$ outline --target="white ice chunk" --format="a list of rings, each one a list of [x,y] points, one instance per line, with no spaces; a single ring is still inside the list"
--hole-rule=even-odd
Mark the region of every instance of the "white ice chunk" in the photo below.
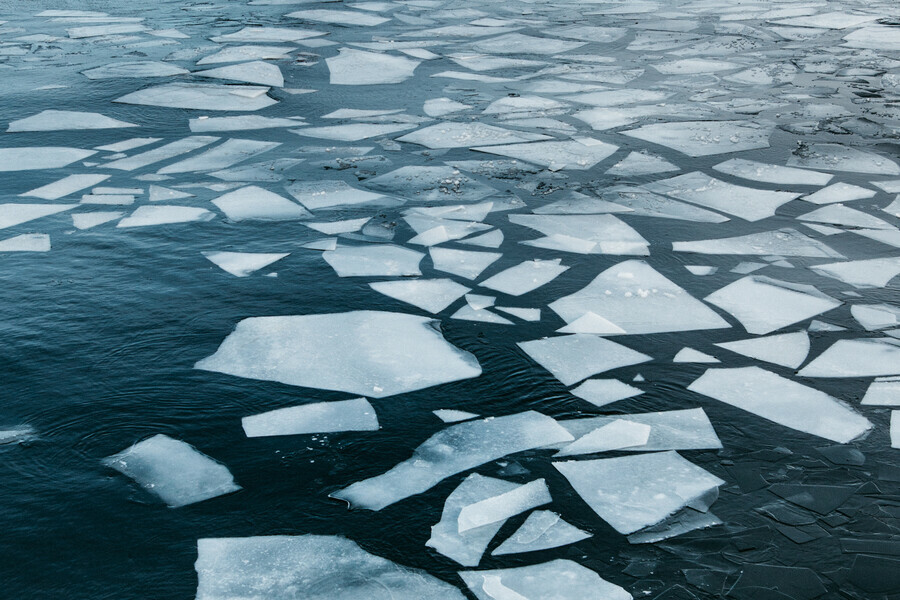
[[[73,174],[62,179],[40,187],[21,194],[22,197],[34,197],[49,200],[55,200],[81,190],[95,185],[109,178],[109,175],[97,174]]]
[[[526,261],[502,271],[480,283],[481,286],[514,296],[520,296],[548,283],[570,268],[561,264],[561,259],[544,260],[536,259],[530,261]]]
[[[364,217],[357,219],[351,219],[338,221],[322,222],[315,223],[311,222],[304,222],[305,226],[328,235],[334,235],[344,233],[349,233],[358,231],[370,221],[372,217]]]
[[[310,181],[293,183],[286,188],[289,193],[309,210],[327,209],[371,203],[385,199],[384,195],[356,189],[340,180],[326,180],[322,181]]]
[[[554,456],[570,456],[620,450],[625,450],[640,446],[645,446],[648,442],[652,426],[623,419],[618,419],[586,434],[565,447]]]
[[[720,361],[715,357],[691,348],[685,347],[680,350],[673,358],[673,363],[719,363]]]
[[[707,265],[685,265],[685,269],[694,275],[699,276],[706,276],[714,274],[718,271],[718,267],[711,266]]]
[[[31,234],[22,234],[0,241],[0,252],[48,252],[51,248],[50,236],[46,234],[39,234],[33,233]]]
[[[323,252],[323,257],[340,277],[363,276],[413,276],[422,275],[418,265],[425,254],[399,246],[384,244],[368,246],[342,246],[330,251]]]
[[[593,535],[581,530],[565,521],[557,514],[550,511],[536,510],[530,514],[523,524],[506,540],[491,553],[494,556],[530,552],[564,546],[589,538]]]
[[[275,193],[257,186],[248,186],[227,193],[211,201],[232,221],[253,220],[280,221],[306,218],[310,214],[297,204]]]
[[[825,393],[757,367],[746,367],[730,369],[709,369],[687,388],[692,391],[711,397],[784,426],[840,443],[847,443],[862,435],[872,427],[869,421],[836,399]]]
[[[453,274],[473,281],[489,266],[501,257],[501,253],[471,251],[431,247],[428,251],[436,270]]]
[[[799,332],[788,333],[715,344],[717,346],[748,357],[786,367],[797,368],[805,361],[810,349],[810,340],[806,331],[797,331]]]
[[[415,450],[411,458],[399,464],[386,473],[354,484],[333,494],[332,497],[344,500],[356,507],[378,510],[405,498],[426,491],[447,477],[511,454],[573,440],[572,436],[551,418],[532,410],[511,415],[465,422],[451,426],[433,435]]]
[[[891,447],[895,449],[900,449],[900,409],[891,411],[890,429]]]
[[[586,42],[577,42],[552,38],[530,36],[518,33],[510,33],[472,44],[475,51],[490,54],[513,54],[517,55],[526,54],[551,55],[572,50],[584,46]]]
[[[462,205],[464,204],[432,207],[415,207],[410,209],[405,212],[406,215],[418,215],[436,218],[454,220],[473,221],[482,222],[490,213],[493,206],[493,202],[482,202],[482,203]]]
[[[296,118],[265,117],[257,115],[239,115],[241,116],[192,118],[188,121],[191,132],[212,132],[225,131],[254,130],[266,128],[296,127],[303,124],[303,121]]]
[[[549,136],[512,130],[476,122],[455,122],[449,121],[429,126],[397,138],[397,141],[418,144],[432,149],[443,148],[468,148],[480,145],[506,144],[550,139]]]
[[[460,513],[465,507],[513,490],[519,487],[514,483],[473,473],[466,478],[446,499],[440,521],[431,528],[431,535],[425,546],[433,548],[438,552],[464,566],[477,566],[487,546],[505,522],[505,518],[488,524],[461,532],[459,531],[458,520]]]
[[[565,385],[571,385],[593,375],[622,367],[638,364],[651,360],[651,357],[601,337],[587,334],[574,334],[517,343],[519,347],[532,359],[550,372]]]
[[[872,198],[876,195],[876,191],[843,182],[838,182],[802,198],[805,201],[817,204],[828,204]]]
[[[627,334],[625,330],[606,319],[592,312],[588,312],[556,331],[560,333],[579,333],[603,335],[612,335]]]
[[[37,219],[46,216],[69,210],[79,205],[75,204],[44,204],[6,203],[0,205],[0,230]]]
[[[188,74],[188,70],[169,63],[154,61],[141,61],[137,62],[117,62],[89,69],[82,72],[88,79],[95,80],[131,78],[165,77]]]
[[[866,330],[872,331],[900,326],[900,307],[885,304],[869,305],[856,304],[851,307],[851,314]]]
[[[159,433],[121,452],[104,459],[104,464],[135,480],[141,486],[159,497],[171,507],[181,507],[242,489],[235,482],[227,467],[203,454],[188,444]]]
[[[474,309],[471,305],[467,304],[458,309],[450,318],[460,320],[464,320],[476,322],[508,325],[512,325],[511,321],[486,309]]]
[[[195,368],[204,370],[304,387],[342,391],[379,398],[479,376],[482,370],[473,356],[447,343],[431,319],[407,314],[373,311],[354,311],[349,313],[251,318],[242,320],[213,355],[198,362]]]
[[[261,154],[275,148],[282,144],[278,142],[271,142],[234,138],[227,140],[222,144],[202,153],[164,167],[157,172],[161,174],[175,174],[223,169]]]
[[[721,223],[726,222],[730,219],[718,213],[660,195],[651,192],[643,188],[634,186],[617,186],[603,191],[604,201],[623,207],[633,215],[682,220],[707,223]],[[596,212],[575,210],[571,212]]]
[[[817,265],[810,268],[821,275],[836,279],[849,284],[859,289],[874,288],[883,288],[895,277],[900,273],[900,257],[879,258]]]
[[[269,87],[263,87],[179,82],[141,89],[116,99],[114,102],[129,104],[201,110],[240,111],[255,111],[277,103],[277,101],[267,95]]]
[[[301,136],[340,141],[356,141],[378,136],[384,136],[413,128],[415,125],[404,123],[376,124],[370,123],[351,123],[351,124],[317,127],[308,127],[301,129],[291,130],[291,132]]]
[[[229,46],[214,54],[204,57],[196,63],[199,65],[236,62],[242,62],[258,60],[276,60],[289,59],[289,53],[295,50],[295,47],[284,46],[246,45],[244,46]]]
[[[830,204],[799,216],[797,220],[828,224],[850,228],[865,228],[890,230],[895,228],[885,221],[867,213],[839,204]]]
[[[133,156],[121,158],[105,164],[104,168],[109,168],[130,171],[147,166],[151,164],[172,158],[208,145],[221,138],[211,136],[191,136]]]
[[[474,413],[452,409],[439,409],[432,411],[443,423],[453,423],[476,418],[480,415]]]
[[[900,375],[900,341],[890,338],[872,338],[868,339],[840,339],[812,361],[797,374],[802,377],[833,378],[882,376],[887,375]]]
[[[330,73],[330,84],[335,85],[362,85],[393,84],[400,83],[412,77],[415,69],[421,62],[406,57],[346,48],[341,48],[338,55],[325,59]]]
[[[673,250],[677,252],[687,252],[703,254],[736,255],[748,255],[766,256],[771,255],[822,258],[845,258],[825,244],[809,237],[791,228],[784,228],[774,231],[768,231],[727,238],[723,238],[680,242],[673,242]]]
[[[387,296],[412,305],[434,314],[439,313],[471,290],[449,279],[441,279],[419,280],[413,280],[374,282],[369,284],[374,290]]]
[[[588,312],[596,313],[631,334],[640,334],[727,328],[728,323],[705,305],[691,296],[683,289],[664,277],[643,261],[629,260],[617,264],[604,271],[583,289],[549,304],[550,308],[568,323],[572,323]]]
[[[263,26],[246,26],[239,30],[231,33],[211,38],[214,42],[223,43],[239,43],[294,42],[325,35],[325,32],[296,28],[275,27]]]
[[[500,311],[511,315],[528,322],[536,322],[541,320],[541,309],[537,308],[530,308],[508,307],[496,306],[495,308]]]
[[[246,277],[254,272],[288,256],[288,253],[263,253],[229,252],[222,251],[220,252],[204,252],[203,254],[206,258],[225,271],[237,277]]]
[[[528,143],[514,143],[505,145],[483,146],[470,148],[476,151],[519,159],[545,167],[553,171],[564,169],[577,170],[586,170],[590,169],[613,154],[618,150],[617,146],[591,138],[575,138],[567,141],[548,141]],[[541,140],[547,136],[541,136]]]
[[[588,215],[544,215],[512,214],[509,217],[510,222],[537,230],[549,237],[523,242],[529,245],[554,248],[579,253],[623,255],[647,255],[649,242],[631,227],[615,216],[610,214]]]
[[[283,87],[284,81],[282,74],[278,66],[261,61],[253,61],[251,62],[231,65],[195,72],[194,76],[229,80],[274,87]]]
[[[581,437],[620,418],[624,418],[632,422],[644,424],[651,427],[649,439],[644,446],[631,448],[631,450],[649,451],[676,450],[721,449],[722,445],[703,408],[693,409],[585,418],[562,421],[560,424],[576,437]]]
[[[632,130],[621,132],[625,135],[671,148],[693,157],[713,155],[769,147],[769,138],[773,127],[746,121],[688,121],[651,124]]]
[[[501,230],[497,229],[484,234],[459,241],[460,244],[472,245],[487,248],[499,248],[504,240],[504,236]]]
[[[674,451],[583,461],[554,462],[554,466],[565,476],[578,494],[600,517],[620,533],[629,534],[658,523],[670,515],[715,492],[725,481],[686,460]]]
[[[439,98],[426,100],[423,107],[423,112],[430,117],[438,117],[468,109],[470,106],[450,99],[450,98],[443,97]]]
[[[577,387],[570,390],[572,394],[598,407],[604,406],[611,403],[643,394],[644,391],[615,379],[589,379]]]
[[[31,170],[52,169],[62,167],[96,154],[96,151],[65,147],[15,147],[11,148],[0,148],[0,172],[9,172]]]
[[[474,595],[480,600],[631,600],[632,596],[625,589],[603,579],[593,571],[570,560],[557,559],[549,562],[523,567],[504,569],[460,572],[461,577]]]
[[[150,185],[149,190],[149,201],[153,202],[187,198],[195,196],[193,194],[156,185]]]
[[[607,174],[629,177],[671,172],[680,171],[679,167],[659,156],[645,151],[639,152],[632,152],[625,158],[607,170]]]
[[[242,418],[242,426],[247,437],[260,437],[355,431],[375,431],[379,429],[379,423],[374,409],[364,397],[358,399],[330,402],[323,402],[284,408]]]
[[[206,538],[198,540],[198,556],[195,566],[198,576],[197,600],[249,600],[302,598],[310,600],[347,600],[364,598],[368,600],[464,600],[464,596],[455,587],[424,572],[407,568],[364,551],[355,543],[342,537],[317,535],[288,536],[280,535],[239,538]]]
[[[550,503],[552,499],[544,479],[538,479],[528,483],[520,485],[508,491],[465,506],[461,510],[457,518],[458,532],[463,533],[487,525],[504,521],[511,517],[541,505]]]
[[[714,170],[737,177],[759,182],[787,185],[799,185],[824,186],[832,179],[833,175],[810,170],[782,166],[742,159],[734,158],[713,166]]]
[[[35,115],[10,122],[7,131],[12,132],[28,132],[74,130],[90,130],[137,127],[138,125],[108,117],[98,113],[57,110],[45,110]]]
[[[83,230],[91,228],[120,218],[124,216],[124,212],[116,211],[103,211],[99,212],[81,213],[72,215],[73,225],[76,229]]]
[[[750,221],[758,221],[775,215],[777,209],[784,204],[797,198],[802,194],[790,192],[763,190],[735,185],[716,179],[698,171],[649,184],[645,188],[652,192],[663,194],[688,202],[723,212]]]
[[[864,397],[861,402],[862,405],[881,406],[900,406],[900,378],[892,377],[878,378],[870,384]]]
[[[846,171],[858,173],[889,175],[900,175],[900,165],[881,155],[837,144],[826,143],[822,144],[801,145],[788,160],[788,166],[818,169],[829,171]]]
[[[203,208],[168,205],[155,205],[151,206],[140,206],[130,215],[117,223],[117,228],[139,227],[213,220],[215,214]]]
[[[812,286],[789,283],[761,276],[748,276],[734,282],[707,296],[706,301],[732,314],[745,328],[749,333],[763,335],[834,309],[843,303],[820,292]]]
[[[292,12],[285,15],[285,17],[309,21],[333,24],[346,25],[373,26],[382,24],[391,20],[387,18],[355,11],[343,10],[321,9],[311,9]]]

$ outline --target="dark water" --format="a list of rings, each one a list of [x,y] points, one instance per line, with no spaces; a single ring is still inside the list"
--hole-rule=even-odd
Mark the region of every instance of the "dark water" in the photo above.
[[[869,593],[845,581],[858,553],[842,552],[841,538],[897,540],[900,515],[897,451],[890,448],[888,408],[861,407],[875,429],[852,445],[867,457],[863,466],[835,465],[818,450],[833,443],[776,424],[685,389],[707,366],[670,362],[684,345],[711,352],[713,343],[746,337],[737,321],[723,313],[734,329],[621,337],[621,341],[655,360],[601,375],[629,382],[640,373],[644,395],[597,409],[580,400],[521,351],[515,343],[550,335],[563,324],[545,305],[577,290],[623,257],[561,253],[519,245],[534,232],[508,224],[507,213],[492,213],[484,222],[504,229],[503,257],[486,276],[530,258],[563,258],[567,274],[509,305],[543,308],[543,321],[506,328],[439,317],[444,338],[477,357],[485,372],[481,377],[373,401],[381,424],[380,432],[246,439],[239,423],[243,416],[307,402],[346,399],[345,394],[226,376],[192,369],[194,362],[211,355],[239,320],[254,316],[311,314],[365,309],[418,312],[369,289],[369,278],[338,278],[317,253],[299,247],[322,236],[298,223],[212,222],[123,230],[108,226],[74,232],[66,212],[3,233],[49,232],[54,246],[50,253],[0,254],[0,425],[32,425],[37,439],[0,448],[0,596],[5,598],[176,599],[193,597],[198,582],[193,567],[197,538],[311,533],[345,535],[369,551],[458,584],[458,565],[424,546],[446,498],[466,474],[377,512],[350,509],[327,494],[391,468],[442,426],[430,411],[449,407],[490,416],[535,409],[556,418],[703,407],[724,444],[722,451],[684,451],[682,456],[727,481],[713,510],[726,524],[651,545],[632,546],[590,510],[552,466],[548,452],[533,451],[486,465],[477,472],[521,482],[546,477],[555,501],[549,508],[595,536],[578,544],[531,554],[491,558],[489,550],[519,527],[525,515],[509,520],[488,550],[481,568],[513,567],[565,557],[581,563],[642,599],[680,585],[698,598],[721,598],[747,564],[808,567],[820,577],[828,598],[900,597],[900,589]],[[176,139],[188,135],[187,119],[209,112],[115,104],[110,101],[149,83],[141,80],[88,81],[77,71],[112,62],[144,58],[122,44],[49,43],[28,49],[42,60],[6,59],[0,95],[3,120],[10,121],[47,109],[90,110],[140,124],[141,129],[4,134],[3,147],[59,145],[89,148],[134,136]],[[266,116],[305,116],[313,126],[327,124],[318,117],[337,108],[403,108],[417,115],[424,100],[444,96],[481,106],[508,93],[505,87],[428,77],[457,65],[441,59],[424,62],[403,86],[330,86],[324,61],[309,67],[278,60],[288,87],[318,89],[311,95],[270,94],[281,102],[260,112]],[[213,45],[206,39],[248,24],[286,25],[279,15],[307,6],[248,6],[243,3],[6,2],[0,4],[0,17],[26,33],[3,33],[0,41],[28,33],[60,34],[65,25],[30,16],[47,7],[107,11],[116,16],[144,16],[153,28],[174,27],[192,36],[178,45],[137,49],[155,60],[176,49]],[[169,509],[131,481],[101,464],[101,459],[159,432],[184,440],[228,466],[242,491],[179,509]],[[728,271],[745,257],[700,256],[671,253],[671,242],[796,227],[795,217],[811,208],[795,201],[781,208],[777,216],[753,224],[737,219],[718,225],[642,217],[622,217],[652,243],[648,263],[699,299],[740,277]],[[777,530],[782,525],[754,510],[781,500],[766,488],[775,482],[861,486],[834,514],[811,516],[828,535],[799,545]],[[607,131],[592,135],[620,146],[619,152],[595,169],[522,177],[569,189],[598,190],[621,181],[603,171],[645,143]],[[271,268],[279,277],[231,277],[200,255],[208,249],[292,253]],[[372,151],[390,160],[370,169],[380,174],[397,167],[484,158],[463,148],[431,153],[418,146],[382,149]],[[507,19],[526,9],[560,24],[576,20],[587,5],[447,3],[444,8],[472,7]],[[795,269],[766,268],[761,274],[815,286],[839,300],[850,287],[807,269],[823,260],[789,258]],[[61,170],[0,173],[3,200],[85,168],[77,163]],[[264,159],[295,156],[299,146],[333,145],[276,129],[209,134],[284,142]],[[854,234],[821,238],[851,259],[896,256],[898,250]],[[368,166],[344,170],[324,169],[312,159],[289,172],[287,180],[341,179],[355,185],[373,174]],[[304,23],[342,44],[414,29],[396,22],[371,29]],[[821,318],[850,331],[812,335],[811,358],[842,337],[863,337],[846,304]],[[769,149],[742,152],[739,157],[784,165],[799,136],[776,128]],[[857,406],[871,379],[827,379],[803,382]],[[851,81],[800,73],[793,86],[823,85],[841,88],[828,101],[859,113]],[[897,159],[894,141],[819,131],[805,141],[883,144],[875,149]],[[653,150],[684,169],[706,171],[731,155],[692,158],[656,145]],[[532,209],[559,197],[530,194],[517,180],[480,178],[501,192],[514,192]],[[361,208],[328,213],[330,220],[376,215],[382,221],[399,222],[400,209]],[[627,58],[632,32],[613,44],[589,45],[575,52]],[[898,303],[897,283],[865,292],[866,303]],[[116,173],[100,186],[147,186],[131,177],[159,169]],[[880,211],[892,198],[882,193],[853,207],[898,222]],[[187,205],[207,207],[218,192],[194,187]],[[682,268],[686,263],[720,266],[713,277],[692,277]],[[586,16],[589,24],[625,26],[640,18]],[[751,359],[718,352],[727,367],[760,364]],[[868,187],[872,177],[845,172],[835,179]],[[706,14],[695,33],[712,34],[716,20]],[[649,71],[636,85],[651,87],[662,77]],[[331,57],[339,46],[300,50]],[[413,235],[402,223],[395,238],[402,243]],[[210,180],[199,174],[161,185]],[[793,378],[793,370],[766,364],[769,370]],[[443,277],[425,260],[423,276]],[[559,116],[589,135],[584,122]],[[692,95],[688,80],[675,102]],[[766,480],[756,490],[742,476]],[[765,96],[777,92],[764,86],[751,92]],[[259,184],[282,192],[282,182]],[[716,173],[723,181],[752,184]],[[712,584],[700,586],[699,569]],[[64,89],[35,90],[53,83]],[[339,145],[374,145],[368,140]]]

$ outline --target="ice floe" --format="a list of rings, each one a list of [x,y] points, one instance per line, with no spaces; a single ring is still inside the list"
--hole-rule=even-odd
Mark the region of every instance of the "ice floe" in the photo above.
[[[651,357],[601,337],[587,334],[576,334],[529,341],[518,343],[519,347],[531,358],[550,372],[565,385],[571,385],[596,374],[649,361]]]
[[[364,397],[352,400],[316,403],[279,409],[242,418],[242,426],[247,437],[261,437],[354,431],[375,431],[379,429],[379,423],[373,407]]]
[[[473,594],[480,600],[631,600],[632,596],[625,589],[602,578],[595,572],[570,560],[558,559],[552,561],[523,567],[475,571],[462,571],[460,575]]]

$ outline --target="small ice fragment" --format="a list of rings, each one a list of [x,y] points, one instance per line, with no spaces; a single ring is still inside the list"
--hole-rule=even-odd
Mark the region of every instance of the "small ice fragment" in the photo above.
[[[150,185],[149,190],[149,201],[153,202],[187,198],[195,196],[193,194],[156,185]]]
[[[471,106],[458,102],[454,101],[448,98],[430,99],[425,101],[423,109],[424,113],[431,117],[438,117],[468,109]]]
[[[50,236],[46,234],[36,234],[22,234],[0,241],[0,252],[47,252],[51,250],[51,245]]]
[[[718,267],[702,265],[686,265],[685,267],[688,271],[697,276],[706,276],[714,274],[718,271]]]
[[[866,330],[872,331],[900,326],[900,307],[885,304],[873,305],[868,305],[856,304],[851,307],[851,314]]]
[[[297,204],[275,193],[257,186],[247,186],[225,194],[212,201],[230,219],[234,221],[251,220],[279,221],[300,219],[309,216],[309,213]]]
[[[439,313],[471,290],[449,279],[435,279],[425,280],[417,279],[415,280],[374,282],[369,284],[372,289],[387,296],[412,305],[434,314]]]
[[[423,128],[398,138],[397,141],[418,144],[432,149],[445,148],[469,148],[480,145],[506,144],[550,139],[547,135],[527,133],[475,122],[459,122],[447,121]]]
[[[593,535],[583,531],[563,520],[558,514],[543,510],[536,510],[530,514],[523,524],[506,540],[490,554],[495,556],[529,552],[565,546],[588,538]]]
[[[503,569],[460,572],[460,576],[478,600],[632,600],[632,595],[623,588],[601,578],[597,573],[570,560],[559,559],[529,566]]]
[[[476,418],[480,415],[473,413],[452,409],[439,409],[432,411],[443,423],[453,423]]]
[[[151,164],[172,158],[208,145],[221,138],[211,136],[191,136],[133,156],[118,159],[105,164],[104,168],[109,168],[130,171],[147,166]]]
[[[242,426],[248,438],[319,433],[328,433],[352,431],[375,431],[379,429],[379,423],[373,407],[364,397],[351,400],[316,403],[279,409],[242,418]]]
[[[462,244],[471,245],[488,248],[499,248],[504,239],[504,235],[501,230],[497,229],[484,234],[459,241]]]
[[[109,178],[111,175],[97,174],[74,174],[46,185],[36,188],[19,195],[23,197],[34,197],[46,200],[55,200],[81,190],[95,185]]]
[[[466,293],[465,296],[467,304],[474,309],[478,310],[494,306],[496,298],[492,296]]]
[[[785,228],[774,231],[769,231],[733,237],[691,241],[673,242],[673,250],[677,252],[688,252],[702,254],[759,256],[772,255],[841,259],[845,257],[820,241],[811,238],[791,228]]]
[[[60,168],[75,162],[96,154],[96,150],[87,150],[65,147],[24,147],[0,148],[0,172],[9,172]]]
[[[816,204],[828,204],[872,198],[876,195],[876,191],[854,185],[840,182],[821,189],[814,193],[802,197],[802,200]]]
[[[513,325],[511,321],[486,309],[473,309],[470,305],[466,304],[456,311],[450,318],[460,320],[464,320],[476,322],[506,325]]]
[[[144,88],[116,99],[113,102],[129,104],[200,110],[235,111],[255,111],[276,104],[276,100],[267,95],[269,87],[179,82]]]
[[[866,377],[892,375],[900,375],[900,340],[889,338],[866,338],[862,339],[840,339],[803,368],[798,374],[801,377],[832,378],[855,377]]]
[[[73,224],[76,229],[83,230],[91,228],[120,218],[124,216],[124,212],[118,211],[102,211],[100,212],[80,213],[72,215]]]
[[[171,507],[176,508],[240,490],[227,467],[203,454],[185,442],[158,433],[121,452],[104,459],[103,463],[133,479],[141,486],[159,497]]]
[[[514,296],[519,296],[545,285],[570,268],[560,264],[562,259],[544,260],[536,259],[531,261],[526,261],[496,274],[479,284],[484,287]]]
[[[613,335],[626,334],[626,331],[608,320],[590,311],[565,326],[557,330],[558,333],[578,333],[604,335]]]
[[[399,246],[384,244],[367,246],[340,246],[335,249],[324,252],[323,257],[340,277],[367,276],[414,276],[421,275],[419,264],[424,254]]]
[[[433,247],[429,247],[429,254],[436,270],[453,274],[467,279],[474,280],[489,266],[501,257],[502,253],[468,251]]]
[[[673,363],[719,363],[720,361],[715,357],[688,347],[684,347],[673,357]]]
[[[845,171],[868,174],[893,175],[900,175],[900,165],[881,155],[838,144],[828,143],[820,144],[801,144],[793,153],[787,162],[789,166],[819,169],[827,171]]]
[[[139,206],[131,215],[121,220],[117,225],[118,228],[139,227],[202,221],[209,221],[215,218],[215,214],[203,208],[168,205]]]
[[[35,115],[10,122],[7,132],[30,132],[76,130],[90,130],[120,128],[137,127],[138,125],[115,119],[96,113],[73,111],[45,110]]]
[[[671,148],[693,157],[721,154],[769,147],[769,138],[773,127],[746,121],[685,121],[653,124],[622,132],[624,135]]]
[[[0,229],[3,229],[31,221],[39,218],[70,210],[78,206],[77,204],[39,204],[17,203],[5,203],[0,205]]]
[[[517,343],[519,347],[533,360],[549,371],[565,385],[571,385],[595,374],[604,372],[649,361],[651,357],[599,336],[584,334],[574,334]]]
[[[809,170],[782,166],[735,158],[713,166],[714,170],[737,177],[759,182],[786,185],[799,185],[824,186],[832,179],[833,175]]]
[[[617,419],[577,439],[569,445],[565,446],[555,456],[567,456],[596,453],[617,450],[625,450],[644,445],[648,442],[651,429],[648,425],[622,419]]]
[[[346,48],[341,48],[338,55],[326,59],[332,85],[364,85],[393,84],[400,83],[412,77],[415,69],[421,62],[406,57]]]
[[[457,519],[459,534],[470,530],[500,521],[504,521],[511,517],[541,505],[550,503],[552,499],[544,479],[537,479],[500,494],[463,507]]]
[[[900,257],[878,258],[834,263],[812,266],[812,270],[822,275],[836,279],[849,284],[859,289],[876,288],[883,288],[895,277],[900,273]]]
[[[630,421],[647,425],[651,427],[649,439],[644,446],[631,448],[632,451],[688,450],[711,449],[722,449],[722,444],[702,407],[693,409],[584,418],[562,421],[561,425],[574,436],[581,437],[620,418],[624,418]],[[565,447],[559,444],[559,448]]]
[[[861,402],[862,405],[881,406],[900,406],[900,378],[894,377],[885,377],[881,378],[877,378],[870,384],[864,397]]]
[[[225,271],[237,277],[246,277],[254,272],[288,256],[288,253],[262,253],[230,252],[221,251],[217,252],[202,252],[206,258]]]
[[[569,391],[574,395],[598,407],[604,406],[611,403],[643,394],[643,390],[627,384],[615,379],[590,379]]]
[[[358,231],[371,220],[370,216],[357,219],[352,219],[337,221],[312,223],[314,222],[304,222],[305,226],[324,234],[329,235],[335,235],[345,233],[350,233]]]
[[[752,358],[786,367],[797,368],[805,361],[810,349],[810,342],[808,334],[804,331],[788,333],[715,344],[717,346]]]
[[[541,320],[541,309],[537,308],[502,307],[497,305],[495,309],[506,313],[528,322],[536,322]]]

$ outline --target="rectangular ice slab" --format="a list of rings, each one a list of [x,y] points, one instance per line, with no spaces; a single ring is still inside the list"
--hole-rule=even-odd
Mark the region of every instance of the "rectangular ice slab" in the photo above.
[[[568,323],[572,324],[589,312],[598,315],[623,330],[627,334],[640,334],[728,328],[729,324],[712,310],[680,287],[659,273],[644,261],[630,260],[615,265],[604,271],[582,290],[551,303],[549,307]]]
[[[670,515],[714,493],[725,481],[686,460],[675,451],[583,461],[554,462],[554,466],[565,476],[578,494],[598,515],[620,533],[629,534],[658,523]]]
[[[205,500],[241,489],[235,482],[227,467],[201,453],[188,444],[159,433],[121,452],[104,459],[103,463],[133,479],[144,488],[159,497],[171,507],[179,507]]]
[[[477,571],[462,571],[460,575],[473,594],[480,600],[632,600],[632,595],[621,587],[603,579],[595,572],[570,560],[559,559],[548,562],[524,567]]]
[[[521,513],[552,501],[546,482],[542,479],[537,479],[508,491],[485,499],[463,507],[457,519],[459,532],[463,533],[483,526],[502,521]]]
[[[353,400],[326,402],[284,408],[242,418],[242,426],[247,437],[259,437],[352,431],[374,431],[379,429],[379,423],[373,407],[365,398],[358,398]]]
[[[334,250],[323,252],[323,258],[335,271],[341,277],[364,276],[406,276],[421,275],[419,264],[424,254],[404,247],[386,244],[365,246],[340,246]]]
[[[407,314],[373,311],[354,311],[345,313],[293,316],[256,317],[242,320],[213,355],[196,363],[195,368],[238,376],[299,386],[340,391],[379,398],[479,376],[481,368],[474,356],[449,344],[440,333],[435,320]]]
[[[344,500],[356,507],[378,510],[403,499],[426,491],[447,477],[514,453],[568,441],[574,439],[555,420],[537,412],[529,411],[512,415],[465,422],[451,426],[433,435],[415,450],[411,458],[399,464],[384,474],[358,482],[333,494],[332,497]]]
[[[455,587],[421,571],[410,569],[364,551],[355,543],[342,537],[315,535],[287,536],[282,535],[239,538],[207,538],[198,540],[198,556],[195,566],[198,576],[197,600],[300,600],[444,600],[464,600],[464,596]]]
[[[872,427],[871,423],[865,418],[827,394],[757,367],[745,367],[730,369],[709,369],[687,388],[692,391],[708,396],[790,428],[822,437],[838,443],[847,443],[859,437]]]

